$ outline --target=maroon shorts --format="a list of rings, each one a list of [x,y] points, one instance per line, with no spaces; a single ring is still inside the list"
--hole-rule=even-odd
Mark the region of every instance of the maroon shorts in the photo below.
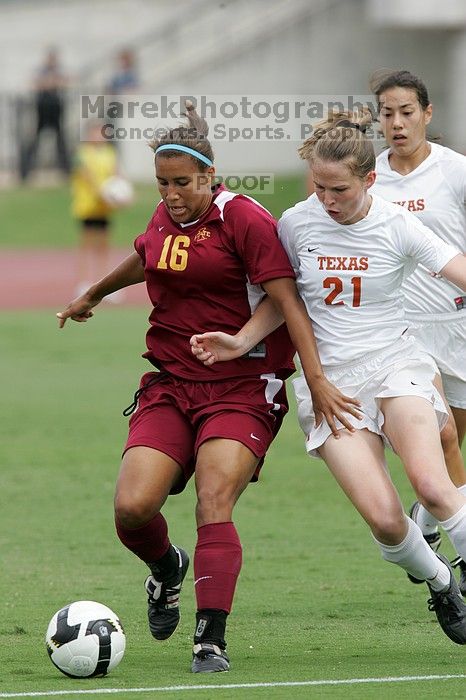
[[[212,438],[223,438],[239,441],[247,447],[260,460],[252,480],[256,481],[267,450],[280,428],[282,421],[288,410],[285,383],[271,374],[258,377],[209,382],[198,382],[177,378],[164,373],[150,372],[141,377],[140,388],[150,383],[140,394],[137,407],[129,422],[129,434],[124,450],[137,446],[145,446],[164,452],[182,466],[185,481],[177,491],[182,490],[194,471],[197,452],[201,444]]]

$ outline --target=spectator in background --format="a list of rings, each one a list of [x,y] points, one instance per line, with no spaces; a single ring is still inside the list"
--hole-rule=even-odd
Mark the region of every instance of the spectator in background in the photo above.
[[[72,186],[72,214],[77,219],[80,229],[80,242],[78,250],[77,269],[78,280],[77,293],[81,295],[90,285],[89,280],[103,277],[108,271],[110,244],[110,222],[113,208],[105,198],[103,187],[107,181],[117,175],[117,153],[114,147],[103,138],[100,124],[95,121],[89,124],[86,141],[81,142],[76,153],[71,182]]]
[[[46,54],[44,62],[38,72],[34,82],[34,88],[35,94],[34,107],[36,114],[35,132],[32,140],[25,150],[21,165],[21,175],[22,181],[26,179],[35,166],[38,146],[43,131],[48,130],[53,131],[55,136],[58,166],[68,176],[70,169],[70,164],[63,126],[64,108],[63,90],[68,85],[68,80],[62,70],[56,49],[50,48]]]
[[[134,51],[128,48],[124,48],[118,53],[117,58],[118,65],[105,89],[106,95],[124,95],[130,93],[135,93],[139,87],[139,79],[135,55]],[[118,125],[118,119],[108,120],[113,126],[115,131]],[[115,139],[112,143],[117,149],[121,144]]]
[[[124,94],[128,92],[133,92],[137,90],[139,86],[139,79],[135,55],[131,49],[126,48],[121,50],[118,55],[118,67],[110,80],[105,91],[110,94]]]

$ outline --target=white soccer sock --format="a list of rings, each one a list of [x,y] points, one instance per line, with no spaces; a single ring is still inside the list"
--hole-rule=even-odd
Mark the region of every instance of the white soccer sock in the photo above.
[[[463,560],[466,561],[466,504],[460,508],[458,512],[446,520],[438,522],[447,533],[454,547]]]
[[[420,529],[414,521],[407,517],[408,531],[406,536],[402,542],[394,546],[383,544],[374,537],[381,550],[383,559],[387,561],[398,565],[414,577],[420,580],[428,579],[432,588],[437,591],[445,589],[450,583],[450,573],[447,567],[435,554],[426,542]]]
[[[424,536],[435,533],[438,529],[438,520],[420,503],[416,514],[415,521],[420,528]],[[460,493],[466,497],[466,484],[465,484],[457,488]]]
[[[421,530],[424,536],[432,534],[438,531],[438,520],[420,503],[415,516],[415,521]]]

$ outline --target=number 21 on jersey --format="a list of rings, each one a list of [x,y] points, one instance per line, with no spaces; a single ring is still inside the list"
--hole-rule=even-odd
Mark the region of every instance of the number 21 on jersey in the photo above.
[[[190,243],[190,237],[183,235],[168,235],[165,239],[158,263],[157,264],[157,269],[170,269],[176,271],[182,271],[186,269],[188,260],[188,250]]]
[[[346,303],[342,300],[336,301],[336,299],[343,291],[343,282],[341,278],[337,277],[329,277],[323,280],[323,285],[324,289],[331,289],[330,293],[325,297],[324,301],[326,305],[343,305]],[[361,277],[351,277],[351,284],[353,288],[352,307],[359,307],[361,300]]]

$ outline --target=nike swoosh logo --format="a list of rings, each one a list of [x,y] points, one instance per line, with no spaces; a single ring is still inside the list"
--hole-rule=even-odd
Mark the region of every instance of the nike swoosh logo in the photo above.
[[[194,585],[196,586],[200,581],[207,579],[211,579],[214,577],[212,576],[204,576],[200,577],[194,581]]]
[[[158,227],[159,232],[163,230],[164,226],[160,226],[162,227]]]
[[[307,249],[310,253],[315,251],[319,248],[318,247],[312,248],[307,247],[309,248]]]
[[[252,439],[259,441],[260,441],[260,438],[256,436],[252,433],[250,435]]]

